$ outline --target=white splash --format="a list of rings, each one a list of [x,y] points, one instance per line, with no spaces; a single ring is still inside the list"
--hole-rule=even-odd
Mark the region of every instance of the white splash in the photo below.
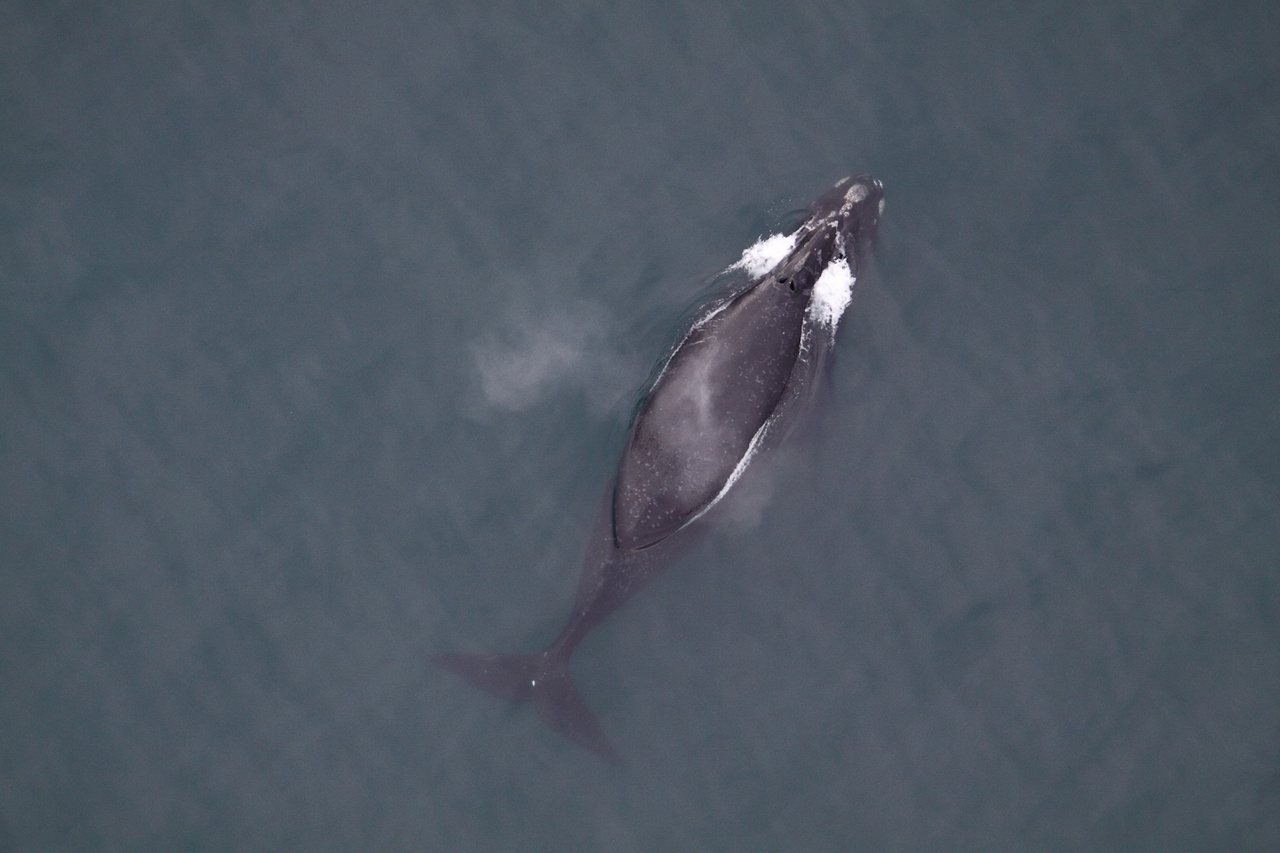
[[[770,271],[791,252],[795,245],[799,231],[790,235],[776,234],[762,238],[743,251],[742,258],[728,269],[743,269],[753,279],[762,277]]]
[[[825,326],[834,334],[840,318],[850,303],[855,278],[845,258],[841,257],[829,263],[815,283],[809,307],[812,318]]]

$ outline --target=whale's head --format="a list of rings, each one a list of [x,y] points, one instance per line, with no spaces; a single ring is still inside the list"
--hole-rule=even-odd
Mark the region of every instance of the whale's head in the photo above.
[[[812,220],[817,221],[827,218],[834,218],[847,251],[851,254],[856,254],[867,248],[874,246],[879,221],[884,209],[884,190],[880,181],[866,174],[843,178],[815,201],[810,211]]]
[[[880,181],[866,174],[842,179],[815,201],[809,210],[810,216],[795,235],[793,248],[774,270],[774,277],[791,290],[802,294],[809,292],[832,260],[841,257],[846,260],[854,275],[858,274],[865,253],[873,248],[879,220],[884,208],[884,192]]]

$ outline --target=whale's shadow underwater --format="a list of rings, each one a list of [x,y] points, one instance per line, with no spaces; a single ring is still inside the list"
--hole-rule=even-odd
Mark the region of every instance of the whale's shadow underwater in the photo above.
[[[720,501],[760,450],[777,442],[802,409],[829,354],[839,317],[848,303],[850,289],[869,257],[884,204],[883,187],[868,174],[841,180],[811,205],[808,218],[786,239],[775,242],[784,254],[740,263],[750,279],[705,304],[667,358],[637,410],[617,472],[605,494],[592,532],[572,614],[559,636],[540,653],[513,655],[438,654],[431,660],[475,686],[511,702],[531,700],[547,724],[607,760],[618,761],[618,755],[570,679],[569,663],[575,647],[594,627],[672,564],[693,540],[701,518]]]

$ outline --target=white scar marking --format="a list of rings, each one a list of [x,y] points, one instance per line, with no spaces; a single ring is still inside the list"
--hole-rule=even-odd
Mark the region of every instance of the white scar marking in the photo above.
[[[865,184],[859,183],[850,188],[845,196],[845,201],[840,210],[840,216],[846,216],[851,212],[854,205],[867,197],[869,191]]]

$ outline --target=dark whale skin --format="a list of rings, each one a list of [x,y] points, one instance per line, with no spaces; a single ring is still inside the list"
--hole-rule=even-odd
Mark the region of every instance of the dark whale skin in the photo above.
[[[569,678],[569,661],[580,640],[679,557],[691,541],[693,524],[723,496],[766,439],[775,440],[810,388],[826,349],[811,308],[815,283],[832,262],[843,258],[856,278],[872,248],[884,199],[881,183],[866,174],[841,180],[813,203],[789,253],[763,277],[705,307],[676,346],[637,410],[613,483],[604,495],[590,539],[572,615],[558,637],[542,652],[520,655],[439,654],[431,660],[473,685],[510,701],[532,700],[546,723],[603,758],[616,762],[619,756]]]

